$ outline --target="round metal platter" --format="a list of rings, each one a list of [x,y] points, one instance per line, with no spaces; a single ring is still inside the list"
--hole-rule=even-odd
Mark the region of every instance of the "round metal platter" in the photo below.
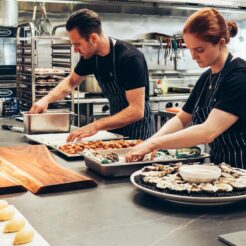
[[[201,205],[199,206],[208,205],[221,205],[230,203],[235,202],[246,199],[246,194],[244,195],[231,196],[221,197],[210,197],[206,196],[202,197],[187,196],[183,195],[170,194],[168,193],[155,191],[149,188],[144,187],[135,182],[135,177],[141,174],[141,170],[140,170],[133,173],[130,178],[131,181],[134,186],[143,191],[150,194],[170,201],[173,202],[185,204],[194,205]]]

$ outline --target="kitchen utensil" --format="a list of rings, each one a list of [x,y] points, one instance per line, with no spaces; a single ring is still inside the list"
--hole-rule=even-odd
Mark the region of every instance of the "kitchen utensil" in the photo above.
[[[236,231],[238,232],[234,232],[223,234],[218,236],[218,239],[228,245],[233,246],[245,246],[246,244],[246,231]]]
[[[41,114],[30,114],[27,112],[23,112],[24,124],[25,133],[30,134],[51,133],[69,132],[70,131],[71,123],[71,116],[74,112],[66,111],[53,111],[51,110]]]
[[[4,124],[3,126],[2,124],[2,129],[7,130],[13,131],[16,132],[23,133],[24,132],[24,128],[20,127],[12,126],[13,125],[8,125]]]
[[[0,173],[0,195],[5,194],[20,192],[23,192],[27,190],[22,186],[23,185],[18,184],[7,175],[3,173]],[[1,161],[0,163],[0,168],[1,166]]]
[[[179,173],[180,175],[183,179],[184,180],[191,183],[208,183],[218,179],[221,175],[221,170],[220,168],[215,166],[201,165],[183,165],[183,166],[179,168]]]
[[[46,146],[42,145],[20,145],[18,146],[14,146],[0,147],[0,171],[6,173],[11,177],[17,182],[32,192],[36,194],[61,191],[84,188],[95,187],[96,183],[92,180],[75,172],[61,166],[56,162]]]
[[[69,134],[67,133],[57,133],[55,134],[42,134],[24,135],[30,140],[48,146],[54,149],[65,156],[66,157],[70,158],[74,158],[81,157],[81,155],[77,153],[78,154],[69,154],[59,149],[59,146],[66,144],[66,140]],[[100,131],[95,134],[95,135],[85,138],[84,138],[80,141],[90,141],[105,140],[121,139],[125,138],[121,135],[113,133],[106,131]]]
[[[40,5],[41,16],[38,20],[34,22],[36,28],[37,34],[41,36],[42,35],[49,35],[51,34],[52,26],[50,20],[48,18],[45,6],[45,3],[40,3],[39,7]],[[35,11],[34,10],[33,16],[37,15],[35,13],[34,15]]]
[[[26,244],[22,244],[20,245],[39,246],[50,246],[50,245],[39,233],[30,223],[21,213],[14,205],[9,205],[9,208],[14,211],[15,216],[13,217],[16,219],[20,219],[23,221],[25,221],[25,227],[26,229],[34,231],[34,236],[32,242]],[[16,233],[4,233],[4,229],[8,221],[2,221],[0,224],[0,245],[3,246],[8,246],[13,245],[13,242],[16,235]]]
[[[167,164],[172,163],[176,163],[181,161],[184,163],[188,163],[200,161],[205,161],[203,160],[209,156],[209,155],[205,153],[200,156],[196,158],[185,158],[179,159],[175,158],[166,160],[161,160],[161,158],[158,158],[158,160],[151,160],[149,159],[144,161],[132,162],[125,162],[125,156],[129,151],[129,149],[117,149],[115,150],[99,150],[96,152],[101,153],[113,152],[116,153],[119,157],[119,162],[116,163],[104,164],[86,155],[82,155],[84,156],[86,166],[91,169],[103,176],[108,177],[129,176],[134,172],[151,163],[163,163]]]
[[[181,204],[189,205],[208,206],[222,205],[231,203],[244,200],[246,199],[246,195],[239,195],[237,194],[229,196],[221,196],[216,197],[202,196],[192,196],[180,194],[171,194],[167,192],[164,191],[154,190],[148,187],[142,185],[137,182],[136,181],[136,176],[140,175],[142,171],[140,170],[135,172],[131,175],[130,179],[133,185],[137,188],[147,193],[160,198]]]

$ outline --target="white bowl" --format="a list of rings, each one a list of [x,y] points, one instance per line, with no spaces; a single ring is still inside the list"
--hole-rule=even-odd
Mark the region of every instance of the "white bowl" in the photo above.
[[[179,168],[179,173],[183,179],[184,180],[188,182],[195,183],[207,183],[218,179],[221,175],[221,170],[220,168],[216,166],[200,165],[184,165]]]

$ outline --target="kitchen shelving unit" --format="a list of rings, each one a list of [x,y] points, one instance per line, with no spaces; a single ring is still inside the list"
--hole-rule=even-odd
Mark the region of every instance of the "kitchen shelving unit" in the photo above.
[[[71,47],[68,38],[55,36],[55,30],[53,30],[52,36],[35,36],[35,29],[33,23],[25,23],[17,26],[16,51],[16,60],[17,92],[17,98],[19,102],[20,111],[25,111],[29,110],[33,103],[49,93],[56,85],[70,73],[72,65],[71,58]],[[49,105],[49,109],[69,110],[74,111],[74,99],[73,94],[67,96],[64,100],[60,100]],[[47,53],[50,53],[50,60],[47,59]]]

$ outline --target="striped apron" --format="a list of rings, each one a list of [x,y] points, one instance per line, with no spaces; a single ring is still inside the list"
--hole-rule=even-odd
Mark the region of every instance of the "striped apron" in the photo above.
[[[246,131],[242,132],[234,130],[230,128],[224,132],[219,136],[209,145],[211,149],[210,155],[211,155],[210,159],[212,163],[218,164],[222,162],[225,162],[235,167],[242,168],[246,169]],[[196,103],[193,112],[192,124],[202,124],[207,118],[216,103],[216,96],[217,92],[223,78],[225,78],[227,69],[232,59],[232,55],[230,53],[224,67],[221,73],[222,73],[215,86],[213,91],[211,92],[210,99],[208,105],[201,107],[200,108],[199,104],[201,97],[205,90],[207,82],[209,77],[207,79],[204,84],[202,91]]]
[[[98,56],[96,56],[96,76],[99,84],[105,97],[107,97],[109,101],[110,107],[110,114],[113,115],[127,108],[129,104],[127,100],[126,95],[124,88],[120,86],[117,82],[116,72],[115,59],[115,52],[114,45],[112,39],[110,39],[110,50],[112,53],[113,66],[113,70],[110,74],[110,81],[105,83],[101,80],[99,66]],[[111,131],[122,135],[130,138],[131,139],[140,139],[144,140],[152,136],[155,132],[155,128],[154,117],[148,102],[145,102],[145,106],[144,115],[143,119],[128,125],[124,127],[112,130]]]

